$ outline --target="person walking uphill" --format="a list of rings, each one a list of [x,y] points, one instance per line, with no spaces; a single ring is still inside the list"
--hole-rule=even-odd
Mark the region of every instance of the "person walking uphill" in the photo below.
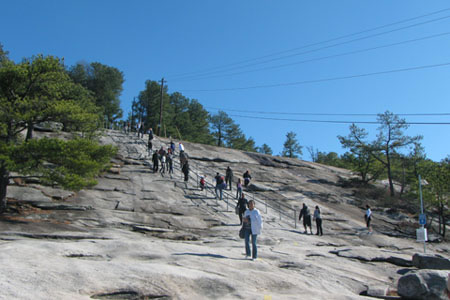
[[[189,165],[188,161],[186,161],[182,168],[182,171],[184,175],[184,181],[187,182],[189,178]]]
[[[322,224],[322,220],[320,211],[319,206],[316,206],[315,209],[313,217],[313,219],[316,223],[317,231],[316,235],[320,235],[321,236],[323,235]]]
[[[366,211],[364,216],[366,223],[366,225],[368,229],[368,233],[371,234],[372,232],[371,222],[372,218],[372,213],[369,205],[366,205]]]
[[[232,188],[233,172],[231,168],[228,165],[226,172],[225,181],[228,186],[229,186],[229,189],[231,192]]]
[[[248,202],[244,195],[245,194],[241,194],[241,196],[239,199],[237,204],[238,208],[238,213],[240,221],[240,225],[242,225],[242,219],[244,214],[248,207]]]
[[[255,208],[255,201],[251,199],[248,203],[249,208],[245,211],[243,220],[244,224],[245,232],[245,243],[246,257],[250,257],[250,248],[249,241],[251,235],[252,245],[252,250],[251,255],[253,260],[257,258],[257,236],[261,234],[263,226],[262,218],[258,209]],[[250,226],[247,224],[250,223]]]
[[[158,171],[158,167],[159,161],[158,153],[155,151],[152,156],[153,167],[153,171],[154,173]]]
[[[215,187],[215,191],[216,197],[222,200],[223,196],[223,192],[224,184],[225,184],[223,176],[221,176],[218,172],[215,177],[216,184]],[[220,194],[220,196],[219,197],[218,190]]]
[[[303,216],[303,221],[304,229],[305,229],[304,233],[307,233],[307,227],[311,228],[310,229],[310,233],[313,234],[312,231],[311,216],[309,208],[307,207],[305,203],[303,203],[303,207],[300,212],[299,218],[299,222]]]

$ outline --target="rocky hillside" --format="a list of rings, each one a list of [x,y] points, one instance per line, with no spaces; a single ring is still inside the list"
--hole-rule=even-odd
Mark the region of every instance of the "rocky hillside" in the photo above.
[[[369,235],[364,223],[362,206],[367,199],[356,198],[352,188],[344,188],[343,183],[353,175],[348,171],[303,161],[196,144],[184,143],[191,167],[190,180],[183,182],[177,157],[173,176],[151,172],[151,160],[146,150],[146,139],[109,130],[102,138],[102,143],[118,145],[119,152],[110,171],[98,178],[98,186],[75,193],[40,185],[36,178],[15,177],[8,189],[9,212],[0,216],[0,299],[301,299],[361,299],[369,296],[398,299],[398,280],[402,275],[416,273],[417,265],[413,263],[412,256],[423,251],[423,246],[411,236],[416,221],[405,215],[393,215],[381,210],[374,209],[374,233]],[[224,175],[227,165],[233,169],[236,179],[249,169],[253,182],[244,191],[248,199],[254,199],[264,219],[264,229],[258,240],[258,260],[245,259],[244,242],[238,237],[239,219],[233,210],[236,204],[235,189],[226,193],[222,201],[215,198],[211,187],[203,191],[198,188],[198,175],[205,175],[210,186],[217,171]],[[324,236],[304,234],[303,225],[296,222],[302,202],[312,208],[318,204],[322,211]],[[449,259],[450,247],[449,243],[427,243],[427,253]],[[157,138],[154,148],[167,147],[169,140]],[[434,271],[445,277],[448,271]]]

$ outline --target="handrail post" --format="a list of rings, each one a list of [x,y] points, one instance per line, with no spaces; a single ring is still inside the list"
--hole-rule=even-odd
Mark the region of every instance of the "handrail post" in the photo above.
[[[227,213],[228,211],[229,206],[228,208],[229,205],[229,201],[228,200],[229,198],[227,193],[226,198],[227,208]]]

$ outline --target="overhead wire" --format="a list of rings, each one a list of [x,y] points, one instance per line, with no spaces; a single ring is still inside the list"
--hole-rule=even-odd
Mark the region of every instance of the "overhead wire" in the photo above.
[[[177,80],[191,74],[200,73],[199,77],[212,72],[206,72],[208,71],[226,68],[237,65],[266,58],[284,53],[296,51],[306,48],[327,43],[349,37],[364,33],[399,24],[439,13],[450,10],[450,8],[449,8],[412,18],[373,28],[355,33],[349,34],[335,38],[320,42],[309,44],[289,50],[279,52],[252,59],[247,60],[218,67],[209,68],[202,71],[197,71],[185,73],[177,75],[165,76],[173,80]],[[323,47],[303,52],[280,57],[252,64],[248,64],[240,67],[232,68],[233,69],[246,67],[265,63],[290,57],[304,54],[345,44],[393,32],[438,21],[449,18],[450,16],[446,16],[438,18],[414,24],[371,35]],[[215,71],[218,72],[228,71],[231,69],[226,69],[221,71]]]
[[[403,41],[394,43],[357,50],[338,54],[332,55],[316,58],[295,62],[280,65],[272,66],[244,71],[212,76],[196,77],[180,79],[181,80],[200,80],[225,77],[232,76],[254,72],[268,70],[283,68],[306,63],[311,62],[319,61],[327,59],[339,57],[355,54],[366,52],[379,49],[411,43],[424,40],[445,36],[450,34],[450,32],[445,32],[443,33],[437,34]]]
[[[295,119],[279,118],[267,117],[251,116],[239,115],[229,114],[229,116],[236,117],[244,118],[259,119],[266,120],[287,121],[300,122],[323,123],[346,124],[382,124],[378,121],[348,121],[326,120],[315,120]],[[401,124],[410,125],[450,125],[450,122],[405,122]]]
[[[380,114],[368,113],[310,113],[300,112],[302,113],[294,112],[284,112],[262,111],[254,111],[244,110],[228,109],[212,107],[205,106],[206,109],[220,110],[226,112],[228,111],[235,112],[253,113],[258,114],[293,115],[321,116],[377,116]],[[399,113],[398,116],[450,116],[450,113]]]
[[[450,62],[446,62],[438,64],[417,66],[399,69],[396,69],[383,71],[367,73],[345,76],[320,79],[291,82],[279,83],[275,84],[259,85],[240,87],[228,88],[206,89],[188,89],[182,90],[179,92],[204,92],[227,91],[246,90],[251,89],[268,88],[299,85],[315,83],[334,81],[349,79],[387,74],[403,72],[434,68],[441,67],[449,66]]]

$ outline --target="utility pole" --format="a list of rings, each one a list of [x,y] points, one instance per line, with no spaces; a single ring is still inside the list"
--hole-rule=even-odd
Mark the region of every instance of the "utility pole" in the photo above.
[[[161,136],[162,125],[163,113],[163,94],[164,82],[164,78],[161,79],[161,84],[160,101],[160,118],[158,128],[158,136]]]

